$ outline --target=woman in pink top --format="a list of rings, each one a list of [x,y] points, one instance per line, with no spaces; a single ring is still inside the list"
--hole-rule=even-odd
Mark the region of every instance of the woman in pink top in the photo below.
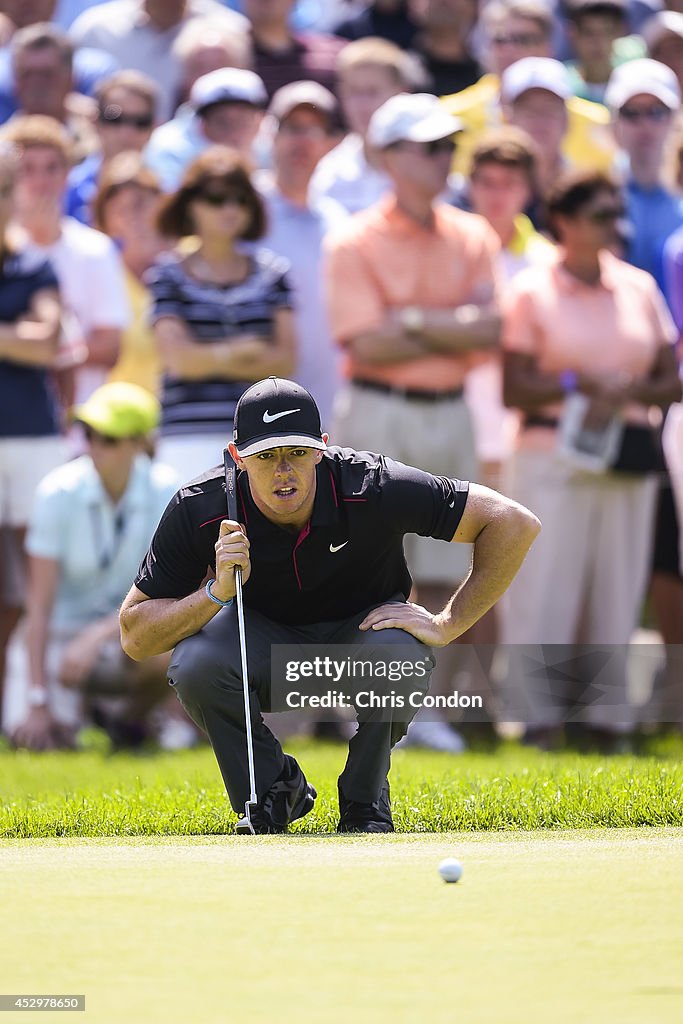
[[[575,172],[558,181],[547,201],[549,223],[560,245],[555,262],[523,271],[512,285],[504,332],[504,390],[506,404],[522,412],[523,425],[510,467],[509,493],[532,508],[543,522],[543,532],[506,598],[502,641],[510,646],[509,713],[526,724],[529,740],[550,746],[561,741],[563,722],[579,722],[582,739],[605,748],[623,747],[634,718],[626,695],[626,655],[646,587],[657,481],[656,440],[651,425],[665,407],[681,395],[673,347],[676,331],[653,278],[616,258],[617,227],[625,212],[617,183],[600,172]],[[623,425],[620,441],[605,470],[597,471],[561,451],[559,422],[578,393],[590,400],[587,423],[591,428],[614,417]],[[540,650],[536,645],[563,645]]]

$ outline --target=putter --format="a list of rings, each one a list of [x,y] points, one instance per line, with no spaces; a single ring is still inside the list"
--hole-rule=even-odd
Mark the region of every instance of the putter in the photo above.
[[[235,576],[237,610],[245,716],[245,723],[250,790],[249,798],[245,802],[244,816],[237,822],[236,829],[237,834],[256,834],[251,819],[251,808],[257,804],[252,727],[250,709],[246,640],[242,586],[242,570],[236,567]],[[238,522],[236,483],[236,467],[227,446],[224,451],[224,460],[228,515],[231,520]]]

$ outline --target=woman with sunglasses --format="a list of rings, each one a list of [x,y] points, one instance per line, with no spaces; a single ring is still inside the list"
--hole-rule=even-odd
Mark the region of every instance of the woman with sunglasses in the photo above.
[[[581,720],[581,741],[607,750],[623,748],[634,719],[626,694],[626,652],[639,615],[647,581],[657,486],[657,446],[651,423],[681,392],[674,352],[675,328],[652,276],[617,259],[618,226],[625,213],[619,186],[606,174],[589,171],[571,173],[558,181],[547,199],[548,222],[560,246],[555,262],[526,270],[513,282],[504,334],[504,394],[506,403],[522,412],[522,427],[510,467],[509,493],[532,508],[543,523],[543,533],[510,590],[503,620],[503,641],[510,645],[509,693],[515,706],[509,709],[527,723],[529,740],[549,747],[562,740],[562,722]],[[535,645],[559,645],[559,664],[551,672],[534,662]],[[582,404],[585,399],[583,428],[573,445],[567,441],[568,415]],[[613,439],[602,465],[583,445],[601,437]],[[524,664],[534,666],[527,679]],[[590,645],[571,652],[575,644]]]
[[[173,466],[184,480],[192,479],[214,464],[216,450],[222,449],[232,435],[232,420],[237,400],[250,384],[269,376],[288,376],[294,368],[295,348],[291,290],[287,275],[288,263],[268,250],[252,245],[265,233],[266,218],[262,199],[251,182],[248,165],[234,149],[213,146],[189,166],[180,188],[163,202],[157,223],[162,235],[181,239],[180,249],[155,265],[146,277],[152,296],[151,318],[163,365],[162,418],[158,457]]]

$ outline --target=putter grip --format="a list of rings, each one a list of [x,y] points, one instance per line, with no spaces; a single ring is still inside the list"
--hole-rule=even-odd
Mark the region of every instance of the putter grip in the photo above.
[[[237,513],[236,471],[235,464],[231,456],[227,446],[224,451],[224,461],[228,519],[238,522]]]
[[[233,521],[238,522],[236,480],[236,466],[227,447],[224,450],[224,460],[226,491],[228,518]],[[238,589],[241,590],[242,569],[236,568],[235,573]]]

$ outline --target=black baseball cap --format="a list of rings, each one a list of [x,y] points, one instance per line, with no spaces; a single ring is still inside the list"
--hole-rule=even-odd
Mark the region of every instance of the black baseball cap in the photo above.
[[[316,402],[307,390],[291,380],[274,377],[270,377],[251,386],[240,398],[235,409],[233,440],[240,457],[247,457],[272,448],[294,446],[325,449],[326,444],[322,436],[320,415]]]

